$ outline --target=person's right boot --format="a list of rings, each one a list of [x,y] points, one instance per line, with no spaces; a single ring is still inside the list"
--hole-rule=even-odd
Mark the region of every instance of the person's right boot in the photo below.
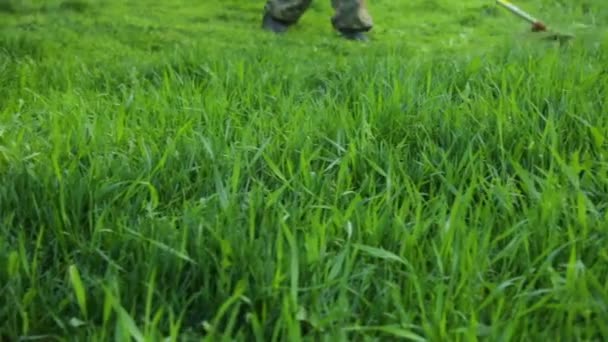
[[[262,28],[266,30],[271,31],[275,33],[283,33],[288,30],[289,26],[291,26],[291,24],[287,22],[280,20],[277,19],[271,16],[270,13],[265,13],[262,23]]]

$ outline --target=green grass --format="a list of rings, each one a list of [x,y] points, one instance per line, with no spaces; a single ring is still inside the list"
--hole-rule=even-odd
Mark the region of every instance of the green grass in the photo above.
[[[578,36],[566,47],[539,41],[527,32],[529,26],[489,0],[369,1],[376,26],[367,45],[340,40],[331,29],[329,1],[318,1],[297,27],[281,38],[259,30],[263,1],[0,1],[0,336],[4,339],[159,341],[229,340],[268,341],[394,340],[431,341],[490,340],[600,341],[608,339],[608,34],[608,7],[603,0],[572,1],[522,0],[516,3],[556,27]]]

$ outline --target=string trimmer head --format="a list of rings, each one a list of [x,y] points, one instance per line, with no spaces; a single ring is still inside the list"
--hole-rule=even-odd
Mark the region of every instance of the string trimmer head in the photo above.
[[[496,0],[497,3],[510,11],[514,14],[530,23],[532,25],[531,30],[533,32],[544,32],[548,33],[544,37],[544,39],[551,40],[556,40],[561,43],[574,38],[574,36],[570,34],[560,33],[549,30],[545,24],[540,20],[527,13],[507,0]]]

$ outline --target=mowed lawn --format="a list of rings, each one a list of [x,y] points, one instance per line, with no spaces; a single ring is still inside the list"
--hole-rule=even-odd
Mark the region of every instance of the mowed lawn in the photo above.
[[[330,1],[317,0],[298,25],[281,37],[260,30],[263,1],[41,0],[0,0],[0,340],[159,341],[395,341],[604,341],[608,339],[608,7],[606,0],[520,0],[515,3],[555,28],[577,36],[568,44],[544,41],[530,31],[530,25],[489,0],[377,0],[368,2],[376,26],[365,44],[342,40],[332,30]]]

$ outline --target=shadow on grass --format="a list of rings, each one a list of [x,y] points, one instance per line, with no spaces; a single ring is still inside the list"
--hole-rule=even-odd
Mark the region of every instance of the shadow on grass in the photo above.
[[[26,58],[37,60],[41,59],[44,53],[43,45],[42,42],[36,39],[30,38],[20,34],[13,35],[6,35],[0,38],[0,55],[5,55],[12,59],[18,60]]]
[[[62,2],[59,6],[59,9],[63,11],[71,11],[79,13],[82,13],[89,9],[90,4],[88,2],[84,1],[74,0],[69,0],[71,1],[66,1]]]
[[[16,10],[12,2],[5,0],[0,0],[0,13],[16,13]]]
[[[20,14],[25,15],[35,13],[69,12],[82,13],[86,12],[90,8],[90,4],[88,1],[76,0],[72,0],[62,1],[58,3],[54,2],[46,3],[41,6],[36,6],[18,5],[16,1],[6,0],[0,0],[0,13],[6,13],[18,15]]]

